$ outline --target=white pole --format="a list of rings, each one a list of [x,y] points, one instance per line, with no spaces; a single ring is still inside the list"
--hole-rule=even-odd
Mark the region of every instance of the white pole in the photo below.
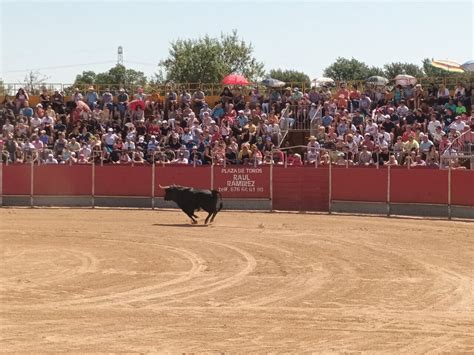
[[[391,211],[391,204],[390,206],[391,194],[390,192],[391,188],[391,167],[392,166],[388,165],[387,180],[387,215],[389,218]]]
[[[0,162],[0,206],[3,206],[3,159],[1,159]],[[8,161],[9,157],[7,157],[7,163]]]
[[[91,200],[92,208],[95,208],[95,160],[93,157],[92,164],[92,183]]]
[[[448,171],[448,218],[450,221],[452,217],[451,198],[451,171],[452,173],[451,166],[451,159],[449,164]]]
[[[270,165],[270,184],[269,188],[270,200],[270,212],[273,212],[273,164],[273,158]],[[272,158],[273,156],[273,150],[272,152]]]
[[[332,174],[332,159],[330,155],[329,158],[329,187],[328,191],[329,195],[329,204],[328,202],[329,210],[329,214],[333,213],[332,212]]]
[[[32,159],[31,163],[30,178],[30,208],[33,208],[33,204],[34,186],[34,163]]]
[[[214,161],[212,158],[211,165],[211,190],[215,189],[214,188]]]
[[[151,188],[152,194],[152,198],[151,205],[153,211],[155,208],[155,182],[156,174],[155,170],[156,168],[155,161],[155,157],[153,153],[152,175],[152,179],[151,184],[152,184]]]

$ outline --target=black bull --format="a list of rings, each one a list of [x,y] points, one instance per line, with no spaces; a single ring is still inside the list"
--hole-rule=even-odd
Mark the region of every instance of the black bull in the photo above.
[[[215,190],[197,189],[175,185],[167,186],[161,186],[159,187],[165,190],[164,200],[169,201],[174,201],[192,220],[193,224],[197,223],[196,216],[194,212],[201,209],[209,213],[205,221],[205,225],[210,221],[212,223],[216,215],[223,208],[222,198],[219,192]]]

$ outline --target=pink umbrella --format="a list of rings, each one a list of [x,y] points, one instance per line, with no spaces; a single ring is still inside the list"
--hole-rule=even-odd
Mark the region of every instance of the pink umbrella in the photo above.
[[[247,85],[249,84],[248,80],[243,76],[241,75],[235,74],[231,74],[227,76],[222,80],[222,84],[227,85],[243,85],[241,86]]]

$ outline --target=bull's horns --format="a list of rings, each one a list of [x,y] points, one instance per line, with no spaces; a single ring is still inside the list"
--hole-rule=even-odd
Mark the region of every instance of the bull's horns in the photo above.
[[[159,183],[159,187],[162,189],[166,189],[170,187],[171,186],[161,186]]]

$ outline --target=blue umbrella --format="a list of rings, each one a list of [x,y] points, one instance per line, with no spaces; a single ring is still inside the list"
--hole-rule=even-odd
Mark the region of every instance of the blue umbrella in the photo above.
[[[466,71],[474,72],[474,60],[469,60],[471,61],[468,61],[461,65],[462,68]]]
[[[269,87],[271,87],[276,88],[281,87],[285,85],[285,82],[283,82],[279,80],[271,78],[267,78],[262,81],[262,85]]]

